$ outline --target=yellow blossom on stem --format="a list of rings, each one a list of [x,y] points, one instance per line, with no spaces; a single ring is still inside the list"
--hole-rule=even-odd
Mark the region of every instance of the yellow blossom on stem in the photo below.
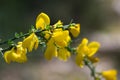
[[[3,56],[7,64],[8,63],[9,65],[9,63],[14,62],[22,63],[27,61],[26,52],[27,54],[27,49],[22,47],[22,42],[18,42],[18,44],[15,48],[14,46],[11,50],[5,52]]]
[[[55,29],[57,27],[62,27],[63,26],[63,22],[62,24],[61,20],[57,20],[59,21],[53,25]]]
[[[54,44],[54,40],[52,38],[48,41],[47,46],[47,47],[44,54],[46,59],[49,60],[53,59],[51,58],[53,57],[57,57],[57,48]]]
[[[105,79],[106,80],[117,80],[117,71],[115,70],[107,70],[109,71],[104,71],[103,70],[102,75]]]
[[[71,55],[69,51],[65,48],[59,48],[58,51],[58,57],[60,60],[67,61],[68,57],[69,59]]]
[[[69,35],[69,31],[68,30],[64,30],[64,31],[61,29],[57,29],[56,31],[56,28],[53,32],[53,33],[50,40],[49,40],[47,44],[47,48],[45,52],[45,56],[47,59],[51,59],[52,57],[56,57],[60,59],[60,60],[64,60],[65,62],[70,56],[70,52],[64,47],[67,47],[69,42],[71,39]]]
[[[73,37],[77,37],[79,35],[80,31],[80,24],[77,24],[73,26],[70,26],[70,31],[73,36]]]
[[[30,53],[33,49],[33,48],[36,49],[38,48],[39,41],[38,38],[35,33],[30,34],[27,38],[26,37],[23,41],[23,44],[22,44],[24,48],[27,48]]]
[[[61,28],[57,28],[53,30],[53,33],[58,32],[60,32],[64,30]]]
[[[48,15],[44,13],[40,13],[37,17],[36,22],[36,27],[37,29],[41,29],[41,30],[45,29],[46,26],[50,24],[50,19]]]
[[[68,46],[68,44],[71,39],[69,35],[69,31],[67,30],[62,31],[64,30],[58,30],[54,32],[53,33],[52,38],[53,38],[56,45],[56,46],[60,47],[64,47]]]
[[[89,50],[87,55],[90,57],[94,55],[98,50],[100,46],[100,43],[96,42],[92,42],[88,44],[88,48]]]
[[[100,45],[98,42],[92,42],[88,44],[88,39],[84,38],[77,48],[76,53],[77,51],[76,62],[78,66],[79,64],[81,68],[83,65],[83,60],[86,55],[92,62],[94,62],[98,61],[98,58],[94,58],[93,56],[97,51],[99,49]],[[80,59],[80,60],[79,61],[79,59]],[[81,63],[81,64],[80,65],[80,63]]]
[[[74,37],[77,37],[80,33],[80,24],[71,23],[67,25],[63,25],[63,21],[62,23],[61,20],[57,20],[59,21],[53,25],[50,25],[50,19],[48,15],[44,13],[40,13],[37,17],[35,27],[36,25],[36,30],[33,25],[33,27],[30,31],[30,32],[23,34],[22,32],[19,34],[17,33],[16,32],[14,37],[2,42],[3,41],[0,41],[0,45],[8,44],[10,46],[5,48],[0,47],[0,52],[3,56],[4,59],[6,63],[11,64],[9,63],[14,62],[23,63],[27,61],[27,51],[30,52],[34,49],[37,49],[40,41],[41,43],[39,44],[43,47],[47,47],[46,48],[44,55],[47,60],[51,60],[54,57],[60,59],[58,60],[66,61],[70,58],[71,54],[72,53],[76,55],[75,60],[77,65],[81,67],[87,66],[90,70],[91,72],[91,76],[92,76],[94,80],[102,80],[100,79],[104,78],[104,80],[117,80],[117,71],[115,70],[110,70],[101,72],[97,72],[93,63],[95,63],[99,61],[99,58],[93,56],[95,55],[95,54],[98,50],[100,46],[100,43],[95,41],[88,43],[88,39],[87,38],[83,38],[83,39],[79,45],[75,48],[70,45],[71,38],[69,34],[70,34]],[[19,42],[16,44],[15,45],[16,41],[14,40],[18,40],[22,38],[24,38],[23,42]]]
[[[84,65],[83,60],[84,58],[82,54],[77,54],[76,59],[76,64],[82,68]]]
[[[45,57],[47,60],[51,60],[53,56],[54,57],[55,57],[61,60],[66,61],[67,61],[67,60],[70,56],[71,54],[70,53],[66,48],[62,47],[62,48],[58,46],[57,47],[58,43],[56,46],[54,38],[52,38],[48,41],[47,46],[47,47],[45,51]]]

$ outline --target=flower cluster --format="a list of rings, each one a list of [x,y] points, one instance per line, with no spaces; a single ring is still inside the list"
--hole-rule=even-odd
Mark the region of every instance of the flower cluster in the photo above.
[[[85,38],[84,38],[77,48],[76,52],[77,52],[76,60],[76,64],[80,66],[81,67],[83,67],[84,64],[83,61],[85,57],[89,57],[88,58],[92,63],[93,61],[93,63],[98,61],[98,58],[93,57],[93,56],[97,51],[100,46],[101,45],[97,42],[92,42],[88,44],[88,40]]]
[[[70,45],[72,41],[71,35],[73,37],[78,37],[78,36],[80,33],[80,24],[72,23],[71,23],[68,25],[63,25],[63,24],[60,20],[56,23],[54,25],[50,25],[50,19],[48,15],[44,13],[40,13],[37,17],[36,20],[36,24],[35,28],[32,28],[31,31],[25,34],[17,34],[13,39],[0,43],[1,46],[4,43],[9,43],[10,40],[12,43],[11,43],[9,48],[5,49],[2,49],[0,52],[2,52],[5,60],[8,64],[12,62],[24,63],[25,62],[28,60],[27,57],[27,53],[33,51],[33,49],[37,49],[39,45],[45,45],[46,47],[45,52],[44,50],[44,55],[47,60],[50,60],[55,57],[56,58],[57,58],[60,60],[66,61],[70,58],[72,54],[74,54],[76,58],[75,59],[76,64],[80,67],[88,66],[88,68],[90,68],[92,75],[93,76],[95,80],[100,80],[101,78],[101,76],[107,80],[117,80],[116,75],[117,75],[117,71],[115,70],[104,71],[100,73],[96,72],[93,64],[99,61],[99,58],[95,57],[94,56],[98,50],[100,46],[100,43],[95,41],[88,43],[88,39],[84,37],[78,46],[74,48]],[[18,42],[17,45],[14,41],[13,43],[12,41],[13,41],[20,38],[23,38],[23,40]],[[44,43],[46,44],[43,44]]]

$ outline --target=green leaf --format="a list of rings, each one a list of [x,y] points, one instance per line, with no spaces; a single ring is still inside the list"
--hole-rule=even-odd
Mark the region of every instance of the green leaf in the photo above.
[[[76,25],[75,23],[72,23],[68,26],[71,27],[72,27]]]
[[[15,37],[18,38],[19,38],[20,35],[16,32],[15,33]]]
[[[32,24],[30,30],[29,28],[29,33],[34,32],[36,30],[34,26]]]
[[[12,45],[13,46],[14,44],[15,46],[14,41],[8,40],[8,44],[11,46]]]
[[[45,29],[48,30],[50,30],[50,26],[48,24]]]
[[[24,35],[21,31],[20,34],[20,36],[23,36]]]
[[[31,24],[31,29],[35,29],[36,28],[32,25]]]

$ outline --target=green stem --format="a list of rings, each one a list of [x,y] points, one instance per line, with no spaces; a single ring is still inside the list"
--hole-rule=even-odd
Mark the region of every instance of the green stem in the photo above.
[[[95,68],[91,61],[86,58],[88,57],[85,57],[84,60],[85,64],[91,71],[91,75],[94,79],[95,80],[97,79],[96,74]]]
[[[0,45],[8,44],[9,41],[14,41],[21,38],[28,36],[33,32],[38,36],[42,37],[43,38],[44,38],[42,34],[41,36],[40,33],[47,30],[47,29],[42,30],[38,30],[34,29],[34,30],[28,33],[26,33],[17,37],[14,37],[5,41],[1,42],[0,41]],[[52,30],[58,28],[63,28],[64,30],[68,30],[70,26],[71,25],[75,25],[75,23],[70,23],[72,24],[61,26],[63,27],[58,27],[51,29],[53,28],[49,29]],[[12,46],[9,47],[2,50],[0,51],[5,52],[7,50],[8,50],[12,48]]]
[[[28,36],[33,32],[28,32],[30,33],[26,33],[22,35],[21,35],[18,37],[14,37],[5,41],[0,43],[0,45],[7,44],[9,40],[10,41],[13,41],[24,37]],[[41,32],[46,30],[37,30],[33,33],[37,33],[36,34]]]
[[[31,33],[27,33],[23,35],[22,35],[17,38],[18,37],[14,37],[5,41],[0,43],[0,45],[2,45],[8,43],[8,41],[13,41],[20,38],[24,37],[29,35]]]
[[[2,45],[8,43],[8,41],[13,41],[17,39],[22,38],[31,34],[32,33],[26,33],[18,37],[14,37],[5,41],[0,43],[0,45]],[[71,25],[75,25],[75,23],[72,23],[72,24],[61,26],[63,27],[56,27],[59,28],[63,28],[64,30],[68,30],[69,26]],[[43,30],[35,30],[35,33],[39,33],[46,30],[47,29]],[[54,29],[56,29],[55,27]]]

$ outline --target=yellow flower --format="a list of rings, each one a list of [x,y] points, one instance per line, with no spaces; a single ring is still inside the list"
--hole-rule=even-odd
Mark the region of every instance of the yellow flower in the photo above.
[[[117,80],[117,71],[115,70],[107,70],[109,71],[104,71],[102,72],[102,76],[107,80]]]
[[[88,40],[85,38],[84,38],[81,43],[81,45],[80,43],[78,47],[77,48],[77,53],[78,53],[89,56],[90,57],[94,55],[98,50],[100,46],[101,45],[97,42],[92,42],[88,44]]]
[[[64,30],[61,28],[57,28],[53,30],[53,33],[58,32],[60,32]]]
[[[92,42],[88,44],[88,48],[89,50],[87,55],[90,57],[94,55],[98,50],[100,46],[100,43],[96,42]]]
[[[65,30],[66,31],[60,30],[56,30],[58,31],[53,32],[52,38],[53,38],[56,45],[56,46],[61,47],[66,47],[71,39],[69,35],[69,31]]]
[[[80,31],[80,24],[76,24],[75,26],[71,26],[70,29],[70,31],[73,36],[73,37],[77,37],[79,35]]]
[[[67,61],[67,60],[70,56],[71,55],[69,51],[65,48],[59,48],[58,51],[58,57],[60,60]]]
[[[26,52],[27,54],[27,49],[22,47],[22,42],[18,42],[18,46],[17,44],[16,48],[14,47],[10,50],[5,52],[3,58],[4,56],[4,58],[7,64],[8,62],[8,64],[11,63],[12,61],[15,62],[22,63],[27,61]]]
[[[35,50],[36,48],[37,50],[39,42],[38,37],[34,34],[36,33],[33,33],[31,34],[26,38],[23,40],[23,47],[28,49],[29,53],[30,52],[33,50],[33,46]]]
[[[50,24],[50,20],[48,15],[44,13],[40,13],[37,17],[36,22],[36,27],[37,29],[41,29],[41,30],[45,29],[46,26]]]
[[[58,22],[52,26],[54,26],[54,28],[58,27],[62,27],[63,26],[63,22],[62,24],[61,20],[58,20]]]
[[[51,33],[51,36],[47,44],[47,49],[45,51],[45,58],[49,60],[53,58],[51,57],[56,57],[60,59],[60,60],[64,60],[65,62],[70,56],[70,52],[64,47],[67,47],[69,42],[71,39],[69,35],[69,31],[68,30],[64,30],[64,31],[61,29],[56,29],[52,32],[54,33]]]
[[[48,42],[47,45],[47,47],[45,51],[45,55],[44,53],[46,59],[49,60],[51,60],[53,56],[54,57],[59,58],[61,60],[62,60],[66,61],[70,56],[71,55],[69,51],[65,48],[59,48],[55,45],[54,40],[52,37]]]
[[[46,59],[49,60],[53,59],[51,58],[53,57],[57,57],[57,48],[54,44],[54,40],[52,38],[48,41],[47,46],[47,47],[45,51],[45,55],[44,53]]]
[[[10,63],[12,59],[11,56],[14,51],[14,49],[13,49],[9,51],[6,51],[3,56],[7,64],[8,63],[9,64]]]
[[[84,65],[83,60],[84,59],[83,55],[78,53],[75,60],[77,65],[81,67],[81,69]]]
[[[98,60],[98,58],[94,58],[93,56],[97,51],[99,49],[100,45],[98,42],[92,42],[88,44],[88,40],[85,38],[84,38],[81,43],[82,44],[78,44],[80,45],[78,46],[76,51],[77,53],[76,59],[76,63],[78,66],[79,64],[81,68],[83,65],[83,60],[86,55],[92,62],[97,62]],[[80,60],[79,61],[79,59],[80,59]]]
[[[87,48],[88,41],[85,37],[79,45],[78,45],[77,49],[77,53],[80,54],[86,54],[88,51],[88,46]]]

